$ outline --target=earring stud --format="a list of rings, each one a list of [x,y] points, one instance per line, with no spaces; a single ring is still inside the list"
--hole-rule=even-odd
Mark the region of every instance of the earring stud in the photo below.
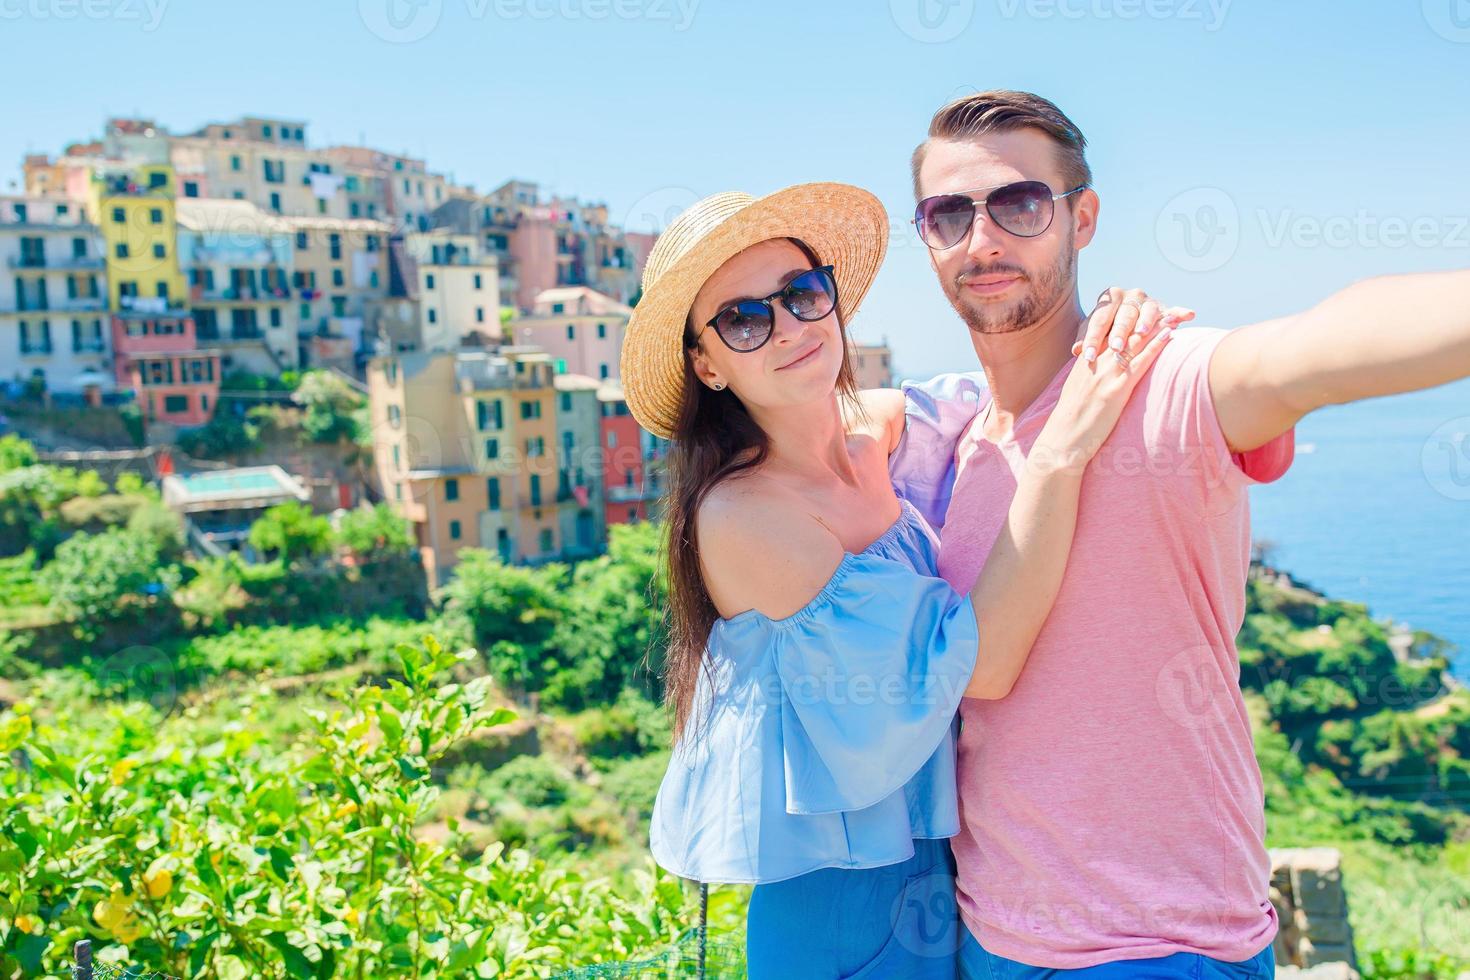
[[[724,390],[726,386],[723,382],[716,381],[711,384],[712,389],[716,391],[720,391]]]

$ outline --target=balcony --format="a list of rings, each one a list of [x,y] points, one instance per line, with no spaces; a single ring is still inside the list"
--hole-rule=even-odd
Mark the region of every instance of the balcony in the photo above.
[[[101,270],[104,266],[104,261],[99,257],[47,257],[43,255],[21,255],[10,257],[7,261],[8,267],[15,270],[56,270],[60,271],[71,270]]]
[[[56,303],[53,309],[64,312],[102,312],[105,307],[105,301],[100,295],[91,297],[78,297],[61,300]]]
[[[21,341],[20,350],[22,356],[50,356],[53,352],[53,346],[49,340],[34,342]]]

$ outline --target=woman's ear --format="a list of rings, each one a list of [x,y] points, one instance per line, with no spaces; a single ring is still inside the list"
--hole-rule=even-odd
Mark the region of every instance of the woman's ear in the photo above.
[[[698,345],[687,350],[694,373],[701,383],[712,388],[718,382],[723,388],[724,384],[717,372],[710,363],[709,359],[704,351]]]

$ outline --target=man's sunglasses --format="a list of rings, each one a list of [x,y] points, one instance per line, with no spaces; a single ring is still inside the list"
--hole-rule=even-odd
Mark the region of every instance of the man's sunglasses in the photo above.
[[[913,221],[922,240],[932,249],[949,249],[969,237],[976,216],[978,204],[982,203],[991,220],[1004,231],[1020,237],[1035,237],[1045,233],[1054,218],[1055,201],[1087,189],[1085,184],[1055,195],[1043,181],[1027,180],[1008,184],[991,189],[987,188],[931,196],[918,202]],[[990,190],[983,198],[976,197],[982,190]]]
[[[774,332],[775,312],[771,304],[775,299],[798,320],[808,322],[820,320],[832,312],[839,300],[832,265],[827,265],[799,274],[780,290],[765,298],[740,300],[721,309],[705,326],[713,328],[727,347],[736,352],[752,352],[767,344]],[[691,345],[699,340],[697,335]]]

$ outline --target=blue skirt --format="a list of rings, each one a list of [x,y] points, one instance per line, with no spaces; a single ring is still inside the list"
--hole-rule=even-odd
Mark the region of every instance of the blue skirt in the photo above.
[[[948,839],[915,839],[915,855],[904,863],[869,869],[822,869],[780,882],[758,885],[753,888],[747,916],[747,957],[749,980],[953,980],[957,975],[957,955],[963,931],[955,898],[955,867]]]

